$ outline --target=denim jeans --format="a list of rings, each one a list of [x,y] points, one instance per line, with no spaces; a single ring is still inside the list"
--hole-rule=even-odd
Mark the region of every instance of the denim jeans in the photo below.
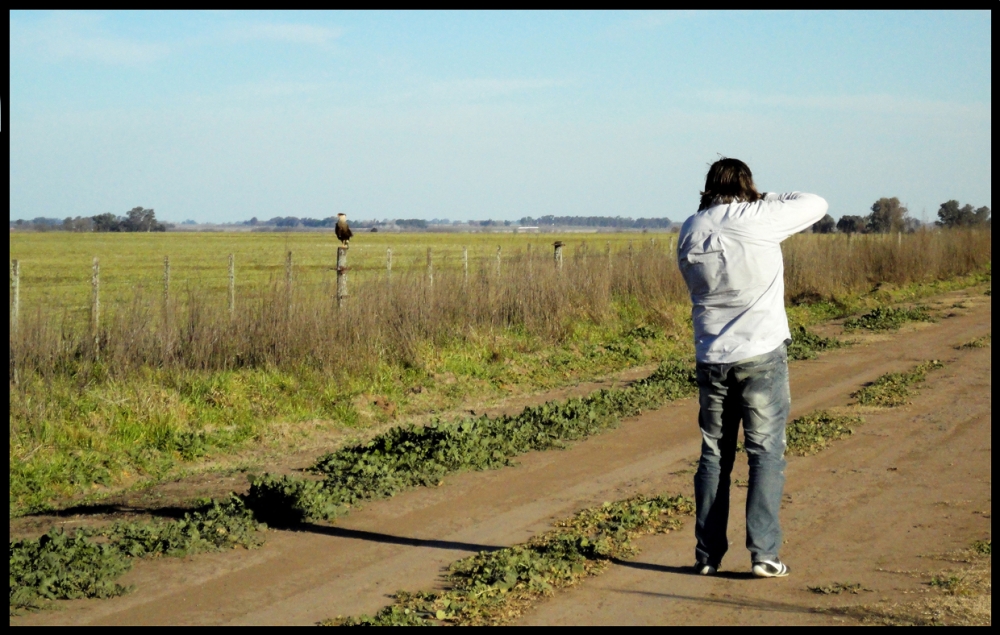
[[[746,544],[754,562],[777,559],[781,540],[781,531],[778,517],[783,493],[785,460],[785,430],[790,404],[786,343],[769,353],[728,364],[697,363],[697,374],[700,396],[699,423],[703,438],[701,458],[695,477],[697,561],[718,567],[728,548],[727,528],[729,512],[730,478],[735,458],[739,426],[742,419],[749,466],[749,485],[746,506]]]

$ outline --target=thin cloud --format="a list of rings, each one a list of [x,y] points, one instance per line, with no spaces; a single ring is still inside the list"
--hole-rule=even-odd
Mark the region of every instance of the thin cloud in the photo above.
[[[699,100],[710,101],[720,106],[781,108],[794,109],[836,111],[907,116],[944,117],[962,116],[972,118],[991,117],[991,103],[959,103],[946,101],[909,98],[883,94],[849,95],[800,95],[766,94],[743,91],[720,90],[693,93]]]
[[[170,49],[166,44],[112,35],[104,29],[99,16],[71,13],[56,13],[32,25],[15,20],[11,21],[11,50],[19,48],[45,60],[54,62],[69,61],[95,62],[113,65],[130,66],[144,65],[161,59],[169,54]]]
[[[428,93],[434,97],[450,101],[479,100],[507,97],[520,93],[533,92],[568,85],[568,81],[562,80],[539,78],[471,78],[457,80],[435,81],[427,85]]]
[[[343,29],[302,24],[288,23],[266,23],[264,24],[248,24],[230,28],[227,34],[229,39],[236,41],[269,41],[318,46],[327,44],[343,35]]]

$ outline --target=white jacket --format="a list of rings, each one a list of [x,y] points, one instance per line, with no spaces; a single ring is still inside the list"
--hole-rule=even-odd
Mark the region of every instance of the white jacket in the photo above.
[[[793,192],[779,195],[769,194],[759,201],[715,205],[698,212],[683,222],[678,241],[678,263],[691,295],[697,361],[708,363],[732,363],[772,351],[790,337],[784,305],[783,263],[780,243],[786,238],[811,226],[826,214],[829,204],[817,195]]]

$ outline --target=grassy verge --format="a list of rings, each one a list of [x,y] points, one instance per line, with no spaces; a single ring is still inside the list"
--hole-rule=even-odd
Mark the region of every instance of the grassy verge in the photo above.
[[[538,536],[526,543],[490,552],[483,552],[453,563],[449,569],[447,590],[439,592],[397,592],[394,603],[372,616],[342,617],[325,621],[326,625],[382,626],[397,625],[500,625],[512,622],[536,601],[552,593],[553,589],[569,586],[604,570],[611,560],[631,558],[637,551],[632,542],[638,536],[672,531],[680,526],[679,516],[693,514],[693,502],[681,496],[660,496],[651,498],[637,497],[584,510],[567,520],[557,523],[554,529]]]
[[[526,408],[516,416],[485,417],[419,427],[394,428],[365,444],[346,448],[320,458],[313,469],[325,478],[318,480],[265,474],[252,479],[250,492],[244,497],[232,497],[222,502],[213,502],[177,523],[164,521],[148,524],[126,523],[102,530],[81,530],[70,536],[56,529],[38,539],[10,542],[11,609],[36,607],[41,599],[68,599],[80,597],[106,597],[127,591],[112,581],[129,569],[129,558],[137,556],[176,555],[236,545],[255,546],[258,526],[263,522],[286,526],[307,520],[339,516],[366,500],[389,496],[405,488],[439,483],[444,476],[459,470],[497,468],[509,464],[512,457],[531,450],[551,448],[614,427],[623,418],[695,392],[694,373],[690,363],[677,361],[661,365],[653,374],[624,388],[601,390],[586,397]]]
[[[438,413],[467,404],[476,406],[503,397],[604,377],[627,368],[687,354],[689,338],[669,338],[662,327],[640,323],[624,308],[621,321],[605,327],[577,324],[569,341],[557,347],[523,333],[509,332],[492,337],[466,339],[420,351],[421,366],[408,368],[385,366],[372,375],[338,379],[315,369],[247,369],[217,372],[163,368],[145,368],[124,379],[107,378],[98,364],[82,375],[59,378],[25,378],[10,397],[9,513],[14,517],[59,506],[70,500],[94,500],[138,479],[151,483],[172,477],[191,466],[222,460],[251,445],[274,448],[303,441],[306,435],[321,435],[382,426],[396,419]]]
[[[912,392],[914,385],[924,381],[928,371],[943,368],[943,363],[937,360],[931,360],[915,366],[911,371],[888,373],[879,377],[875,381],[850,395],[856,399],[859,405],[882,407],[895,407],[906,404]]]

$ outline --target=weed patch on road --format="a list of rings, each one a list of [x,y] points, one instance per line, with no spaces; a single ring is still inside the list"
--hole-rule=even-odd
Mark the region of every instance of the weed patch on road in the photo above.
[[[795,455],[804,456],[814,454],[822,450],[834,440],[853,434],[853,427],[863,424],[863,419],[858,416],[849,416],[833,414],[827,411],[817,411],[798,418],[789,423],[786,427],[786,440],[788,453]]]
[[[991,540],[974,542],[972,548],[940,557],[941,559],[964,564],[960,569],[933,574],[928,582],[929,596],[918,601],[903,603],[884,602],[832,610],[839,613],[849,615],[866,624],[883,625],[990,625],[992,604],[991,589]]]
[[[991,333],[984,336],[970,340],[954,347],[958,350],[965,350],[991,347]]]
[[[133,557],[178,556],[237,547],[254,548],[263,542],[257,532],[262,528],[237,497],[224,502],[213,502],[178,521],[122,522],[100,529],[80,529],[71,534],[55,528],[37,539],[10,541],[10,608],[12,613],[18,610],[42,608],[45,600],[112,597],[126,593],[131,589],[113,582],[130,569]]]
[[[941,368],[945,365],[938,360],[931,360],[918,365],[909,371],[905,372],[888,373],[879,377],[872,383],[851,394],[851,398],[856,398],[858,405],[882,407],[896,407],[906,404],[912,392],[914,385],[924,381],[926,377],[927,372]]]
[[[611,560],[632,558],[637,551],[632,542],[637,536],[668,532],[681,527],[680,516],[691,515],[694,510],[692,501],[681,496],[662,496],[650,498],[639,496],[581,511],[570,519],[557,523],[554,529],[525,543],[491,552],[483,552],[453,563],[449,569],[448,589],[442,592],[396,593],[394,603],[372,616],[342,617],[325,621],[325,625],[378,626],[401,625],[500,625],[510,623],[535,602],[557,588],[569,586],[604,570]]]
[[[928,311],[925,307],[918,306],[913,308],[878,307],[869,312],[858,317],[849,319],[843,324],[844,331],[851,331],[859,329],[877,331],[898,330],[904,323],[912,321],[922,321],[926,322],[933,321]]]
[[[844,342],[837,339],[824,337],[807,330],[804,326],[800,325],[792,329],[792,341],[787,350],[789,360],[815,359],[819,353],[844,346]]]
[[[871,593],[871,589],[864,588],[861,583],[848,583],[836,582],[829,585],[821,586],[809,586],[808,589],[814,593],[825,595],[838,595],[843,593],[858,594],[863,591]]]

